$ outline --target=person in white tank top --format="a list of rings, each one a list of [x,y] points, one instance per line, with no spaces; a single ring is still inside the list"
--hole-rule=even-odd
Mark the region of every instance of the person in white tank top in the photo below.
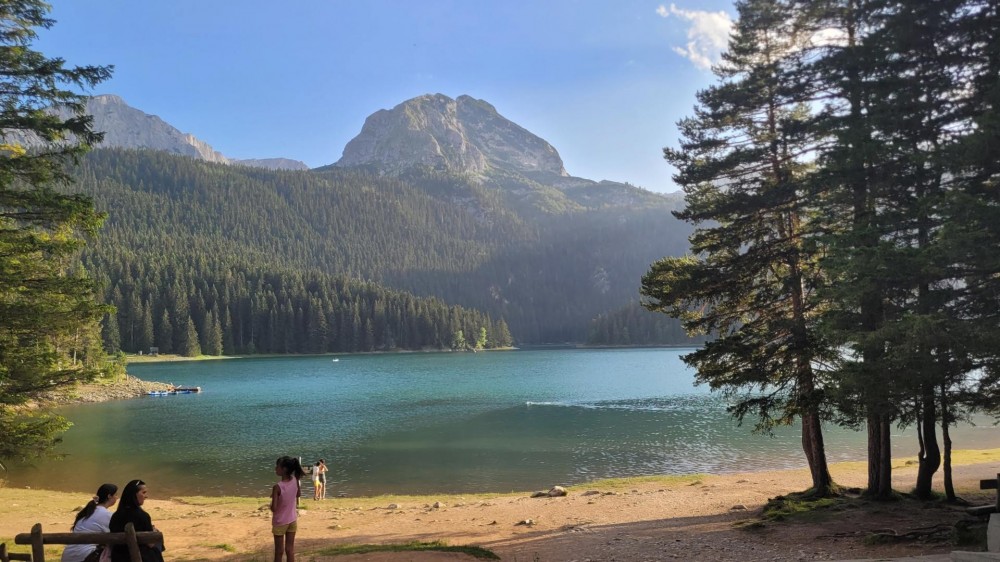
[[[96,495],[77,514],[71,531],[75,533],[92,532],[109,532],[109,524],[113,513],[109,510],[117,501],[118,486],[112,484],[103,484],[98,490]],[[66,545],[61,558],[61,562],[83,562],[89,557],[96,561],[104,545],[99,549],[98,545],[92,544]]]

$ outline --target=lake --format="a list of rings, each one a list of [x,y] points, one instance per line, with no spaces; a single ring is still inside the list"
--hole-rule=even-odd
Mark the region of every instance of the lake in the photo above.
[[[718,396],[693,385],[693,373],[679,359],[687,350],[667,349],[557,350],[475,353],[416,353],[240,359],[131,365],[128,372],[141,378],[203,388],[203,393],[69,406],[59,411],[74,423],[58,450],[66,458],[36,463],[34,467],[14,466],[8,475],[10,485],[88,492],[107,480],[121,485],[133,477],[147,480],[154,495],[268,495],[275,458],[282,455],[300,456],[307,463],[323,457],[329,466],[328,495],[375,495],[389,493],[502,492],[544,489],[605,478],[658,474],[715,473],[804,466],[797,427],[784,428],[772,437],[751,434],[749,427],[736,427]],[[865,434],[832,427],[826,433],[830,461],[865,459]],[[953,431],[956,449],[1000,447],[996,427],[965,427]],[[918,449],[914,435],[895,438],[896,455],[914,455]]]

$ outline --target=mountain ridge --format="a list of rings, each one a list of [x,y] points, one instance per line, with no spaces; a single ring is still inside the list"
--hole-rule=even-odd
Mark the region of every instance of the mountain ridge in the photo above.
[[[116,94],[100,94],[88,98],[84,112],[93,117],[93,130],[104,133],[104,139],[97,147],[113,148],[152,149],[214,163],[289,170],[304,170],[309,168],[304,162],[284,158],[242,159],[229,158],[215,149],[208,143],[189,133],[185,133],[159,117],[145,112],[130,105]],[[10,135],[15,141],[28,146],[38,146],[44,144],[40,139],[28,135],[15,133]],[[69,110],[63,107],[55,110],[63,119],[71,117]]]
[[[332,164],[316,169],[339,167],[369,167],[382,173],[399,174],[420,167],[466,176],[499,187],[512,187],[516,190],[537,191],[529,184],[536,183],[562,191],[583,186],[613,189],[641,189],[626,183],[605,180],[597,181],[573,176],[568,173],[556,148],[524,127],[505,118],[489,102],[463,94],[454,99],[442,94],[425,94],[402,102],[389,110],[381,109],[369,115],[361,131],[344,146],[342,157]],[[90,97],[85,111],[94,117],[94,130],[105,132],[105,140],[98,146],[108,148],[147,148],[216,163],[280,170],[309,170],[309,166],[302,161],[281,157],[238,159],[229,157],[192,133],[184,133],[157,115],[149,114],[128,104],[122,97],[114,94],[101,94]],[[37,145],[40,141],[21,136],[14,139],[27,145]],[[562,194],[549,193],[548,197],[565,198]],[[63,117],[69,117],[68,111],[60,110]]]

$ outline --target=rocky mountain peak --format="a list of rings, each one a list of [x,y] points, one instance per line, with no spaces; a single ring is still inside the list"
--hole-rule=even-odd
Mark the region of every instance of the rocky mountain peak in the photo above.
[[[94,117],[94,130],[105,132],[105,136],[101,146],[132,148],[148,148],[219,163],[230,163],[228,159],[209,145],[190,134],[183,133],[157,116],[148,114],[130,106],[119,96],[106,94],[90,97],[87,102],[86,112]],[[61,113],[69,114],[64,108]]]
[[[520,173],[531,172],[544,172],[567,177],[559,153],[547,142],[500,115],[490,103],[464,95],[454,99],[442,94],[426,94],[406,101],[389,110],[380,110],[369,116],[359,134],[349,142],[336,166],[374,165],[386,170],[397,171],[419,165],[476,175],[486,175],[493,169]]]
[[[158,117],[129,106],[120,96],[109,94],[91,96],[86,103],[85,112],[94,118],[94,130],[104,132],[104,139],[99,146],[108,147],[153,149],[216,163],[260,167],[272,169],[303,170],[308,169],[307,165],[299,161],[281,158],[238,160],[228,158],[203,141],[191,134],[182,132]],[[46,144],[38,136],[27,133],[7,132],[7,138],[24,146],[38,146]],[[64,119],[72,116],[66,107],[53,109]]]

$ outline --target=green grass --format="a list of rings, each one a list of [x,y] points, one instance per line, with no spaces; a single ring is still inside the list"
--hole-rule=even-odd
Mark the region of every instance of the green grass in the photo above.
[[[408,543],[349,545],[341,545],[325,548],[314,552],[313,554],[324,556],[333,556],[353,554],[364,554],[374,552],[395,552],[428,551],[454,552],[463,553],[477,558],[491,560],[500,560],[499,556],[488,550],[475,546],[450,546],[441,541],[427,542],[412,541]]]
[[[844,497],[821,498],[813,498],[803,494],[789,494],[785,496],[779,496],[768,501],[762,511],[761,518],[766,521],[781,521],[791,518],[816,517],[825,517],[830,511],[843,509],[847,507],[847,501]]]

